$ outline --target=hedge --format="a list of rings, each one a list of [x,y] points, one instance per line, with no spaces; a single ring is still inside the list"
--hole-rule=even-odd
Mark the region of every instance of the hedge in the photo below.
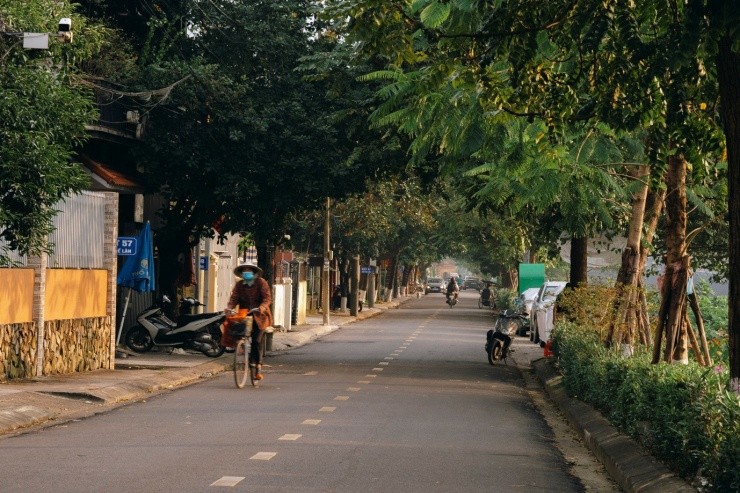
[[[589,329],[570,323],[559,323],[553,332],[553,348],[569,395],[589,403],[599,410],[618,428],[641,443],[653,455],[682,477],[693,482],[702,492],[740,492],[740,397],[725,387],[729,379],[726,365],[716,365],[712,368],[701,367],[694,363],[687,365],[651,364],[651,354],[646,350],[638,351],[633,357],[625,358],[617,351],[605,349],[596,329]]]

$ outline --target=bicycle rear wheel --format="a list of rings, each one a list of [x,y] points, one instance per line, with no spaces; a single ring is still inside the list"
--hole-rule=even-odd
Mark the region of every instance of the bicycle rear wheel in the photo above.
[[[235,383],[238,388],[243,388],[246,383],[248,373],[251,369],[248,363],[248,349],[246,344],[246,340],[242,337],[237,344],[234,353],[234,375]]]

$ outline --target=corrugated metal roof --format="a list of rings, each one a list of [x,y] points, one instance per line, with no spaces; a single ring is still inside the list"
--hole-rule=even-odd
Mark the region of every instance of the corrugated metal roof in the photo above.
[[[93,177],[98,185],[105,189],[122,191],[137,192],[143,188],[139,183],[129,176],[102,163],[96,161],[83,154],[78,156],[80,160]]]

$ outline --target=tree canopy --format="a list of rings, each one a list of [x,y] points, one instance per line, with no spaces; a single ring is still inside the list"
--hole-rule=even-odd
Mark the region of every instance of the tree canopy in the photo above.
[[[65,1],[39,0],[24,2],[0,0],[0,85],[2,92],[0,99],[0,240],[5,243],[0,249],[0,265],[8,262],[7,250],[13,250],[25,254],[48,251],[47,236],[51,231],[55,204],[64,197],[83,188],[87,183],[87,175],[77,166],[69,164],[75,149],[86,137],[85,125],[94,121],[96,114],[91,95],[85,87],[77,83],[80,65],[96,55],[102,49],[107,30],[76,14],[71,4]],[[59,17],[72,17],[78,43],[62,44],[51,38],[49,50],[23,50],[23,32],[56,33]]]

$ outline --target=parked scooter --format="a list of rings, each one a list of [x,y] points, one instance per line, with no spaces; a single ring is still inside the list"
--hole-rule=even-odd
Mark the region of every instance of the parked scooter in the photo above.
[[[525,316],[513,310],[506,310],[500,313],[494,328],[487,332],[485,348],[488,358],[489,364],[494,365],[496,361],[506,361],[513,336],[519,333],[524,322]]]
[[[191,308],[202,305],[199,301],[192,298],[184,298],[180,305],[180,312],[185,314],[180,315],[176,322],[169,319],[164,313],[164,307],[171,302],[165,294],[159,302],[141,312],[137,317],[138,324],[130,329],[126,335],[125,342],[130,349],[139,353],[147,352],[155,346],[189,349],[200,351],[207,356],[215,358],[223,354],[224,348],[220,345],[221,333],[220,327],[225,318],[224,312],[205,313],[192,315],[188,314]]]

